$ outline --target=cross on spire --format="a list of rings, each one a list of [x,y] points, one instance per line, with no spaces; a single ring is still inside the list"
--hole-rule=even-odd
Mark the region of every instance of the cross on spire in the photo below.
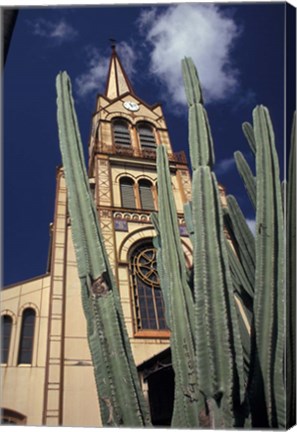
[[[116,47],[116,41],[117,43],[116,39],[112,38],[109,38],[109,41],[112,49],[114,50]]]

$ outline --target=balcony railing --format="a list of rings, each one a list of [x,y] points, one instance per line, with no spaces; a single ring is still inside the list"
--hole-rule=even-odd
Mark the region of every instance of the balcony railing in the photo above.
[[[118,155],[130,157],[137,157],[146,159],[155,160],[156,158],[156,151],[152,149],[148,149],[136,150],[129,146],[119,145],[118,144],[114,146],[108,145],[101,143],[97,143],[96,151],[101,153]],[[186,155],[184,151],[179,151],[181,152],[176,152],[168,155],[169,160],[175,162],[183,164],[187,164]]]

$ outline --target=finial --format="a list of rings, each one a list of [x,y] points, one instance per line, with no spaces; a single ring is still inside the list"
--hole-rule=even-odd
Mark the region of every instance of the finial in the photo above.
[[[115,39],[111,38],[109,39],[111,46],[111,47],[114,51],[115,50],[116,44],[117,41]]]

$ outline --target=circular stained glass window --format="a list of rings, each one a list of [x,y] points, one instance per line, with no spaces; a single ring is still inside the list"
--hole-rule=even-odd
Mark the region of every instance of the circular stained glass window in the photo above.
[[[159,277],[157,272],[156,253],[156,248],[148,248],[143,250],[137,255],[136,262],[136,270],[139,277],[145,282],[152,285],[156,286],[160,285]]]

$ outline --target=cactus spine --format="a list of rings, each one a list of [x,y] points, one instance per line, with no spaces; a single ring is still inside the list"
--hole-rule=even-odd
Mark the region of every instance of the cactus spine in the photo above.
[[[123,425],[132,426],[150,425],[146,406],[140,386],[125,327],[119,296],[109,264],[90,191],[86,171],[84,166],[82,146],[71,91],[70,80],[66,72],[58,73],[56,81],[57,93],[59,137],[66,182],[68,190],[68,201],[72,227],[72,232],[77,259],[78,269],[81,285],[83,306],[87,321],[88,337],[94,368],[95,377],[100,404],[102,421],[104,425],[115,426]]]

